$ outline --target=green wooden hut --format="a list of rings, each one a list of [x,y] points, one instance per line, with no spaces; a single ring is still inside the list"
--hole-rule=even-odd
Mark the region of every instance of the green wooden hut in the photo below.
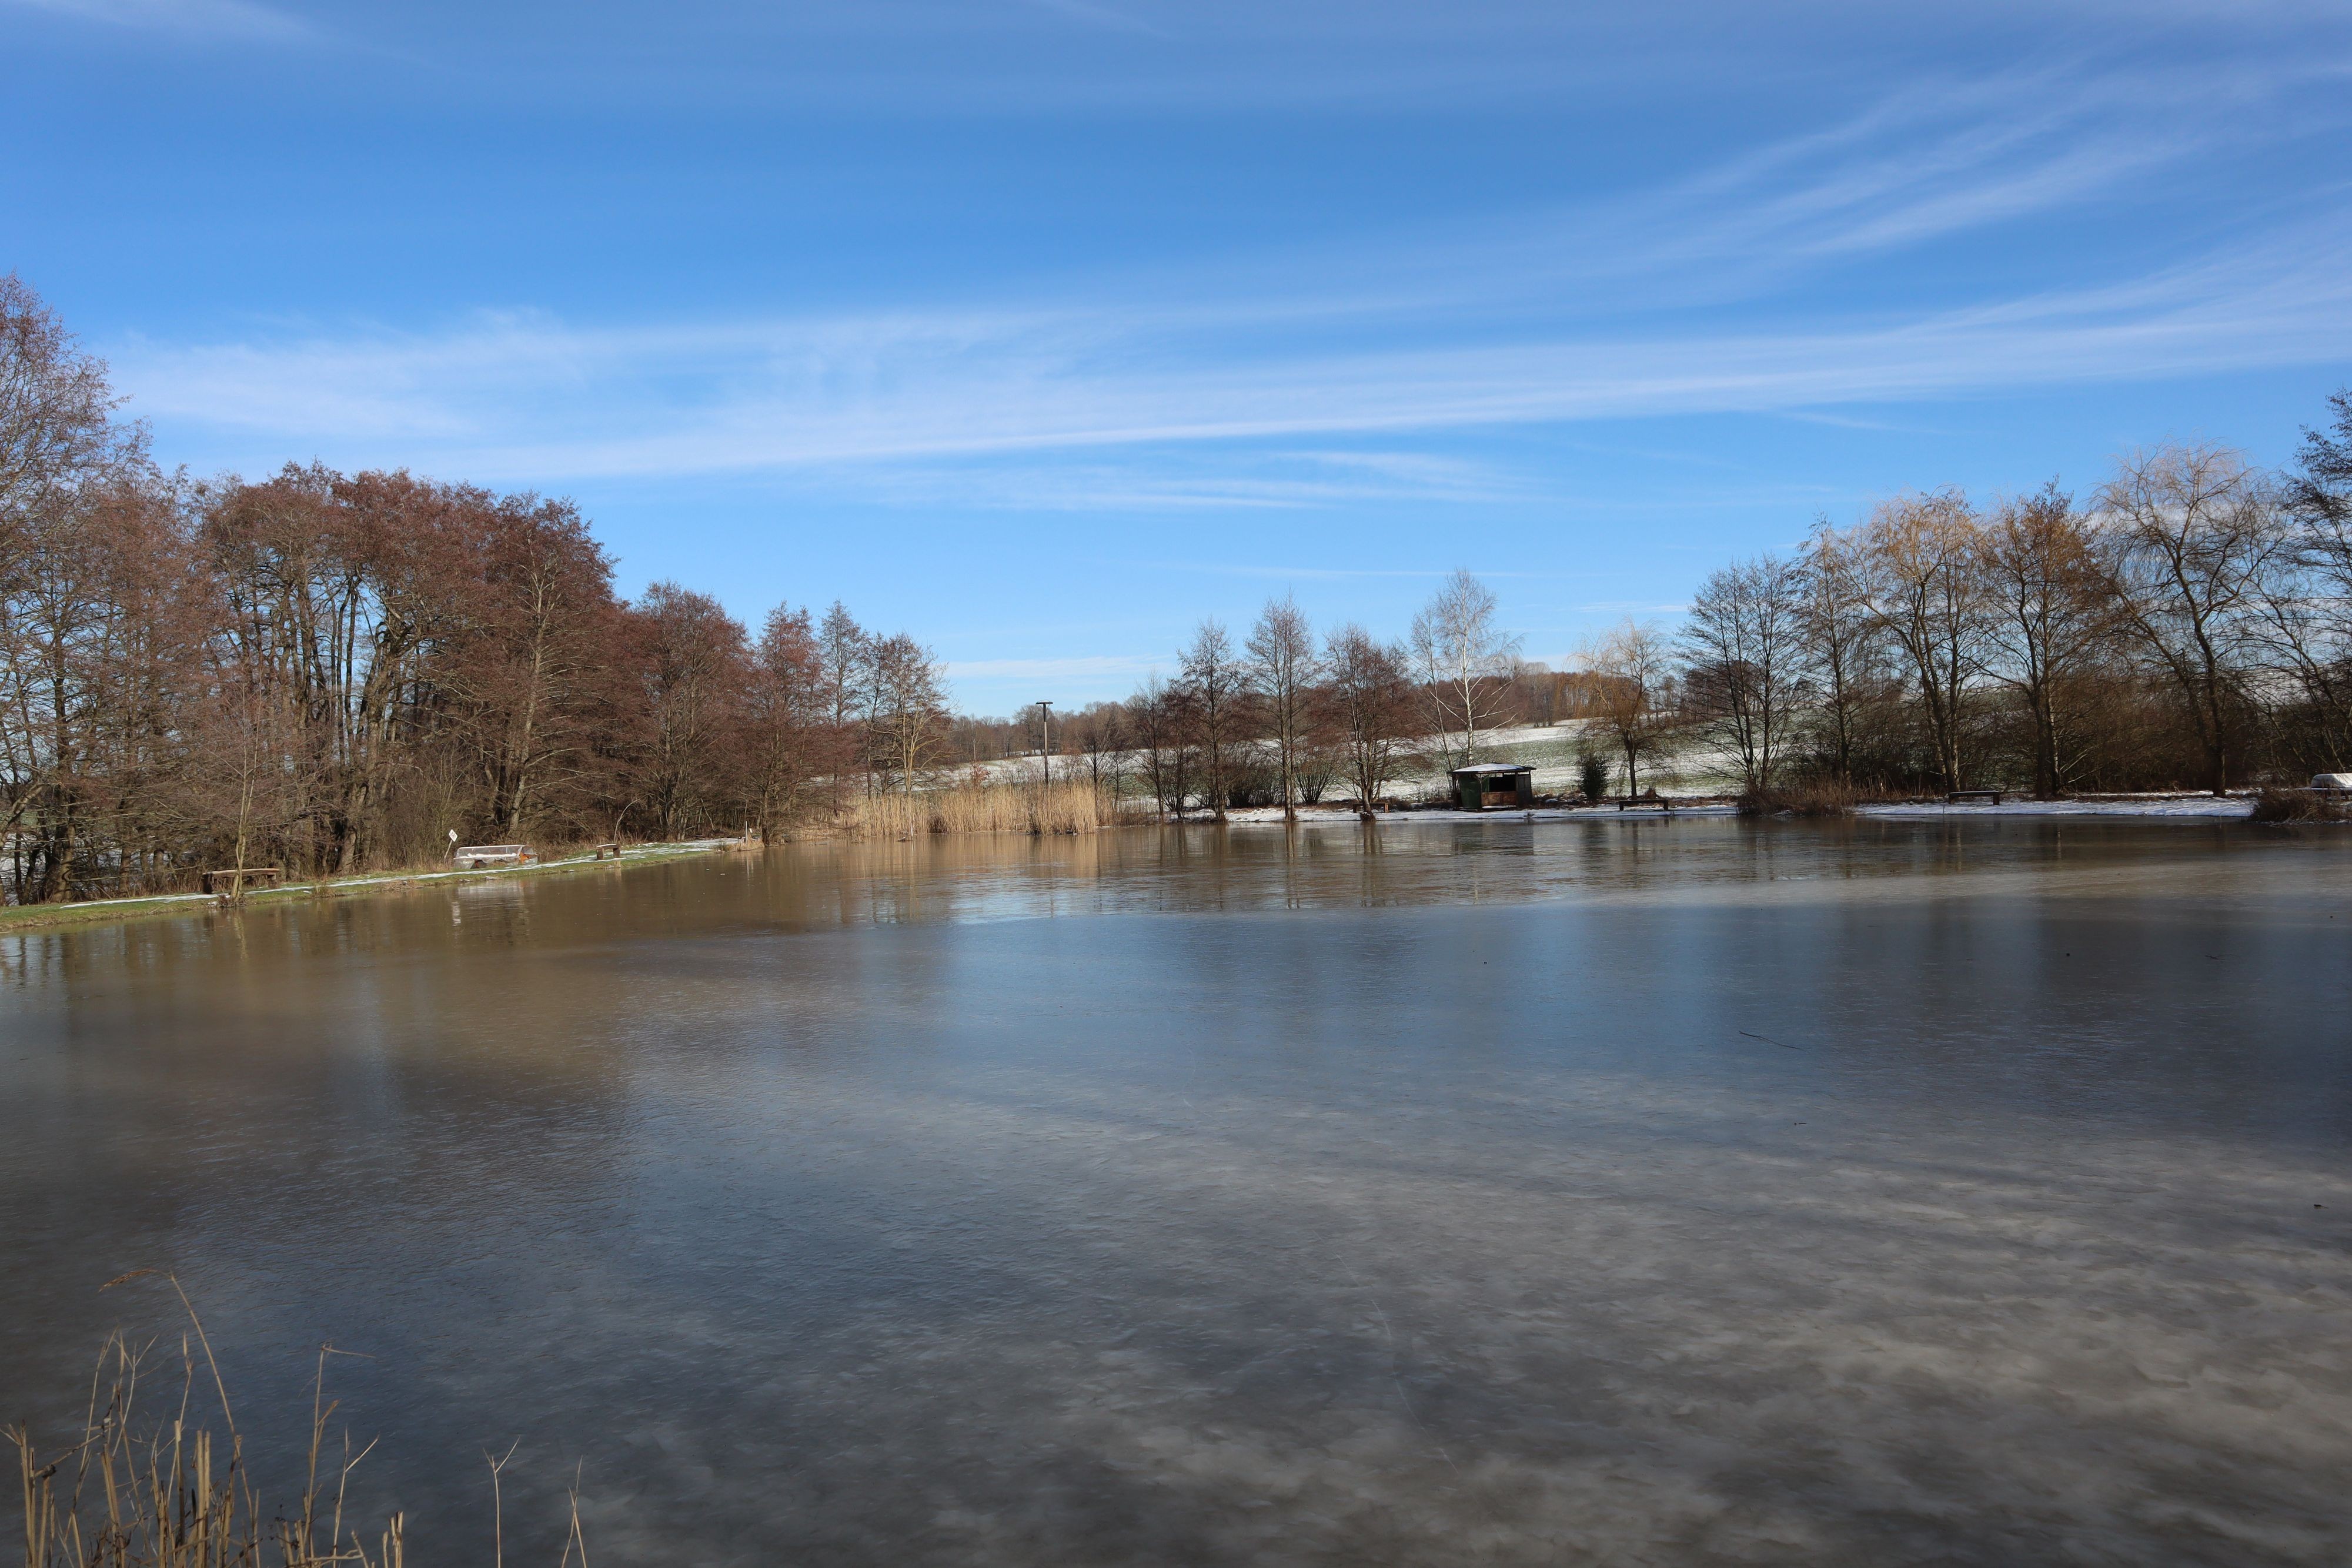
[[[1494,762],[1471,764],[1449,771],[1460,809],[1472,811],[1492,809],[1526,809],[1533,805],[1532,768],[1529,765]]]

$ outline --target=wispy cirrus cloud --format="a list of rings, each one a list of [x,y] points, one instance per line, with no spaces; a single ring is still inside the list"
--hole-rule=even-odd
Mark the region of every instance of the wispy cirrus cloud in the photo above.
[[[1546,330],[1503,341],[1476,328],[1425,346],[1208,353],[1148,310],[952,313],[656,328],[576,329],[541,316],[488,318],[449,333],[185,348],[136,342],[118,349],[115,363],[142,412],[173,423],[315,448],[345,462],[411,460],[502,479],[700,474],[1015,453],[1413,432],[1682,413],[1784,412],[2140,377],[2174,376],[2352,358],[2352,242],[2326,230],[2123,282],[1946,308],[1824,317],[1776,329]]]
[[[858,465],[852,482],[868,498],[901,506],[953,505],[1027,512],[1153,512],[1173,514],[1335,509],[1362,503],[1435,502],[1478,505],[1533,499],[1537,494],[1523,476],[1496,465],[1425,452],[1304,450],[1278,447],[1243,455],[1225,451],[1192,456],[1164,450],[1149,467],[1086,455],[1022,454],[992,462],[911,461],[881,466]]]
[[[641,0],[575,0],[560,11],[525,0],[493,7],[426,0],[390,7],[341,4],[345,26],[499,99],[770,103],[940,116],[1160,115],[1231,109],[1411,109],[1702,99],[1750,91],[1759,77],[1806,79],[1834,94],[1852,83],[1891,78],[1924,59],[2016,57],[2021,35],[2109,50],[2158,35],[2192,36],[2208,68],[2290,37],[2306,54],[2343,42],[2343,8],[2330,0],[2292,0],[2230,8],[2102,0],[1995,0],[1968,7],[1886,7],[1841,0],[1795,0],[1768,8],[1693,0],[1614,7],[1377,0],[805,0],[788,5],[719,3],[656,8]]]
[[[0,0],[0,7],[36,11],[106,26],[155,31],[177,35],[256,40],[293,41],[316,37],[315,26],[299,16],[249,0]]]
[[[1076,509],[1298,508],[1377,498],[1494,499],[1513,486],[1497,469],[1340,451],[1442,432],[1679,414],[1801,414],[1990,392],[2328,361],[2352,357],[2352,212],[2323,193],[2300,218],[2183,258],[2060,281],[2047,267],[1969,298],[1884,287],[1866,308],[1823,285],[1850,256],[1914,247],[2076,207],[2092,193],[2120,203],[2156,172],[2193,157],[2199,135],[2118,114],[2135,97],[2111,82],[2044,110],[2051,83],[2032,73],[1905,98],[1845,124],[1738,157],[1717,170],[1579,213],[1516,220],[1439,243],[1350,247],[1377,262],[1319,253],[1099,287],[1089,299],[588,327],[535,311],[481,314],[442,331],[274,332],[237,343],[116,345],[114,361],[141,412],[225,455],[299,452],[352,465],[400,463],[508,484],[823,470],[914,496],[959,464],[989,463],[1007,504]],[[1133,455],[1279,443],[1291,457],[1204,468]]]

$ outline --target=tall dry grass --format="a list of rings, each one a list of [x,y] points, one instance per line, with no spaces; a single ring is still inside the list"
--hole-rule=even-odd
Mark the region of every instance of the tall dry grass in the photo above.
[[[307,1472],[298,1504],[265,1515],[226,1390],[203,1325],[176,1279],[165,1274],[187,1315],[190,1330],[179,1342],[175,1377],[164,1382],[159,1400],[146,1393],[152,1347],[133,1346],[119,1331],[109,1335],[100,1352],[79,1437],[46,1458],[24,1426],[5,1432],[19,1451],[27,1568],[404,1568],[404,1517],[394,1512],[372,1534],[344,1520],[350,1480],[374,1444],[353,1450],[348,1434],[331,1448],[329,1427],[337,1406],[325,1394],[329,1358],[342,1353],[321,1346],[314,1385]],[[488,1457],[497,1519],[493,1564],[503,1565],[502,1473],[514,1450]],[[587,1559],[575,1490],[561,1568]],[[109,1287],[154,1271],[142,1270],[110,1282]]]
[[[967,776],[951,787],[851,800],[841,825],[856,838],[908,839],[924,835],[1013,832],[1034,835],[1090,833],[1104,828],[1152,820],[1151,802],[1122,799],[1087,781],[999,781]]]
[[[1830,781],[1811,781],[1777,786],[1766,792],[1744,791],[1736,799],[1739,814],[1756,816],[1832,817],[1852,815],[1856,806],[1874,797]]]
[[[2352,802],[2315,789],[2264,788],[2256,790],[2251,820],[2272,823],[2325,821],[2342,821],[2352,819]]]

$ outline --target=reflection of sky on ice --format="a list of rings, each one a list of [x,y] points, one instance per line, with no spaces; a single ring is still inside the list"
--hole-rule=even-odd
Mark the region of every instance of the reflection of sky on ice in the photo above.
[[[1720,822],[1620,834],[1478,828],[1364,852],[1140,835],[1056,845],[846,847],[556,883],[451,925],[446,895],[40,939],[7,960],[19,1017],[0,1130],[14,1282],[0,1283],[0,1382],[57,1403],[96,1323],[89,1289],[119,1268],[167,1260],[191,1279],[257,1407],[290,1409],[319,1337],[378,1354],[344,1375],[350,1418],[385,1438],[373,1486],[409,1505],[420,1541],[472,1537],[478,1448],[522,1433],[529,1531],[580,1460],[604,1561],[1073,1562],[2314,1561],[2347,1546],[2339,1480],[2352,1448],[2344,1027],[2352,992],[2340,841],[2210,827],[1755,830]]]

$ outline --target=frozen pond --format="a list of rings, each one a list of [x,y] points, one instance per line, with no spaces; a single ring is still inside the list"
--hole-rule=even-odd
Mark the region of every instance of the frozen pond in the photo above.
[[[509,1561],[551,1563],[576,1465],[598,1563],[2318,1563],[2352,1553],[2352,833],[2220,822],[1882,821],[1824,827],[1717,821],[1124,832],[1094,839],[826,846],[0,940],[0,1421],[62,1422],[105,1328],[177,1332],[152,1281],[98,1292],[130,1268],[176,1269],[206,1314],[247,1427],[299,1436],[319,1342],[368,1354],[337,1374],[351,1427],[383,1438],[354,1502],[407,1508],[415,1562],[488,1561],[483,1448],[522,1440],[509,1474]]]

